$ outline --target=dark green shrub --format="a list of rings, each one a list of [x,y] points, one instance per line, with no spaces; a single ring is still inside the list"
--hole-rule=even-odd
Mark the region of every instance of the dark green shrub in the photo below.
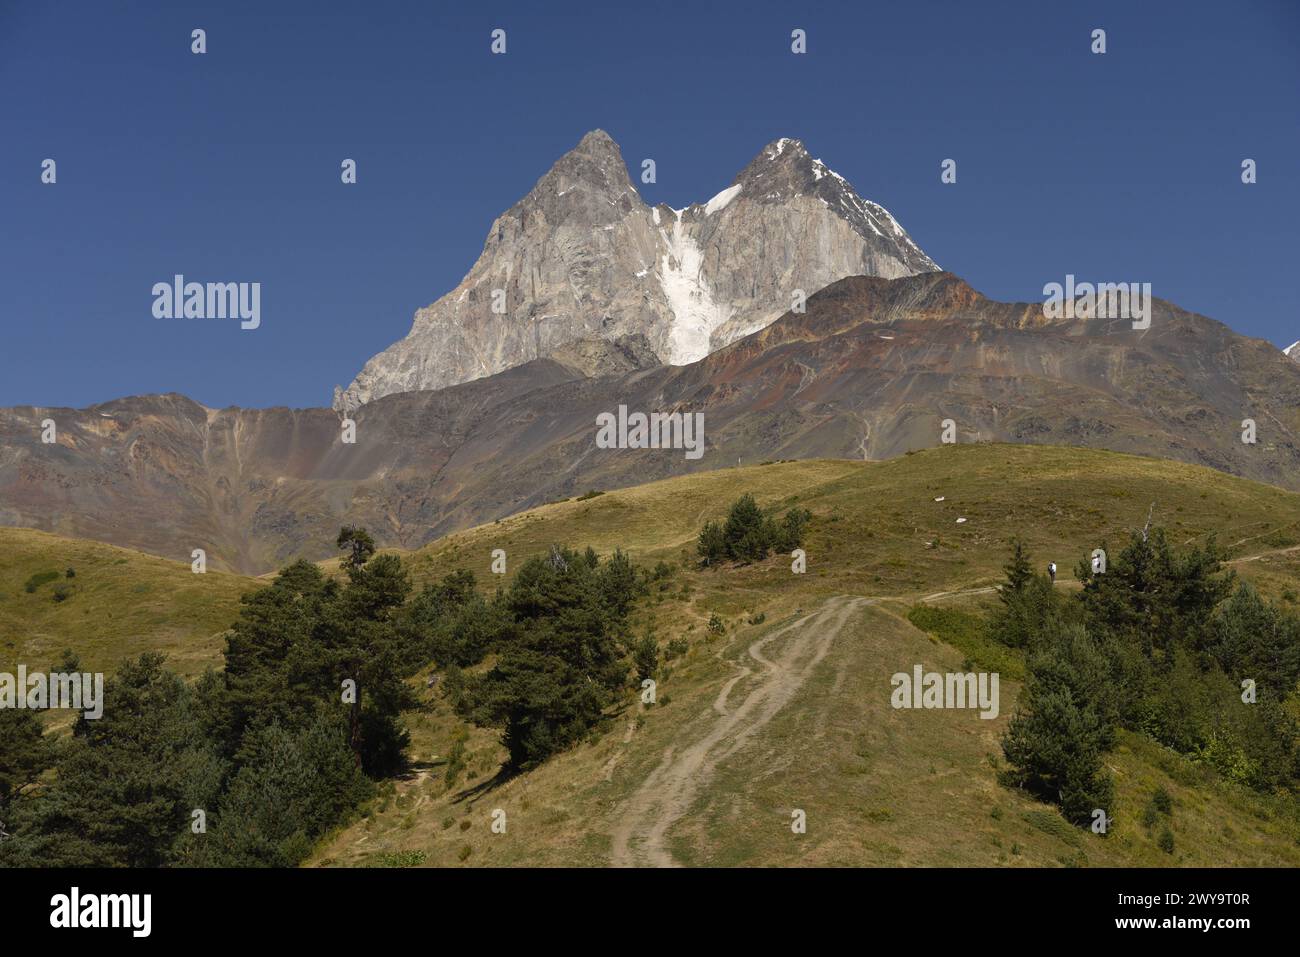
[[[724,523],[708,521],[701,530],[697,543],[697,550],[703,565],[710,566],[725,560],[748,563],[764,560],[772,550],[787,552],[799,547],[811,515],[807,510],[795,508],[788,511],[780,524],[762,512],[751,494],[746,493],[732,505]]]
[[[1168,791],[1162,786],[1158,786],[1151,799],[1151,805],[1156,812],[1169,817],[1172,813],[1172,798]]]
[[[57,571],[47,571],[34,574],[27,579],[24,588],[27,593],[33,593],[45,584],[57,580],[60,576]]]
[[[1167,854],[1173,855],[1175,848],[1175,841],[1171,830],[1167,827],[1162,830],[1157,842],[1160,849]]]
[[[647,634],[636,642],[633,646],[633,663],[636,670],[636,679],[638,683],[648,679],[653,679],[658,669],[658,645],[653,635]]]

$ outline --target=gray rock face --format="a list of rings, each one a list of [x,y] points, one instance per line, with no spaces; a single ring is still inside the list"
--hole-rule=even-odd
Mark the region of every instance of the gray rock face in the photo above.
[[[1300,341],[1297,341],[1282,351],[1288,356],[1296,362],[1300,362]]]
[[[646,206],[633,186],[619,148],[607,134],[597,129],[561,158],[525,197],[495,221],[476,265],[455,289],[417,313],[410,334],[370,360],[347,389],[335,388],[334,408],[343,412],[392,393],[445,388],[563,352],[593,358],[592,341],[643,341],[658,362],[682,366],[763,327],[790,309],[799,290],[809,295],[846,275],[898,278],[938,269],[883,207],[860,198],[846,180],[809,155],[798,140],[780,139],[769,145],[716,197],[680,210]],[[586,375],[606,372],[588,360],[582,363]],[[644,349],[633,349],[637,366],[645,361]],[[629,359],[626,347],[610,354]]]

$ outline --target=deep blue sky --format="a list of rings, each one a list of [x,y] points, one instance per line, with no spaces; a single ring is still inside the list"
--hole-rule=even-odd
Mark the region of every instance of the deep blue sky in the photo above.
[[[682,206],[715,194],[770,140],[790,135],[894,214],[929,255],[993,298],[1040,300],[1043,283],[1065,279],[1152,282],[1154,294],[1283,346],[1300,337],[1294,290],[1300,218],[1300,2],[1141,2],[642,3],[250,2],[0,2],[0,404],[83,405],[143,392],[179,391],[211,406],[325,405],[369,357],[408,332],[413,313],[453,287],[477,258],[490,225],[590,128],[605,128],[636,172],[643,157],[657,160],[658,184],[639,187],[646,201]],[[198,281],[261,281],[262,329],[244,333],[234,323],[154,320],[150,287],[178,272]],[[358,186],[338,182],[343,157],[359,160]],[[508,30],[508,54],[489,55],[489,32]],[[1258,160],[1259,184],[1240,184],[1240,160]],[[809,53],[789,53],[792,28],[808,30]],[[190,54],[190,30],[207,29],[208,54]],[[39,183],[43,158],[58,160],[58,185]],[[1088,52],[1094,26],[1109,33],[1104,57]],[[958,160],[958,184],[940,184],[939,163]]]

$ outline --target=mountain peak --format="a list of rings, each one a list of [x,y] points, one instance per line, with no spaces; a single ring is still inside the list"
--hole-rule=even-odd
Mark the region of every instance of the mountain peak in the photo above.
[[[770,192],[793,189],[799,192],[808,192],[812,184],[816,181],[813,177],[813,160],[803,143],[797,139],[783,137],[773,141],[763,148],[737,176],[735,182],[744,184],[748,193],[762,195],[759,191]]]
[[[912,272],[928,272],[940,269],[910,238],[885,208],[860,196],[849,181],[809,153],[802,141],[786,136],[768,143],[734,180],[751,201],[774,204],[786,203],[796,196],[811,196],[848,221],[859,234],[866,238],[882,240],[899,246],[905,266]]]
[[[809,155],[805,146],[801,140],[794,138],[783,137],[769,143],[759,155],[764,156],[770,161],[775,162],[783,159],[787,161],[796,160]]]
[[[596,128],[584,134],[579,143],[577,148],[581,150],[584,146],[589,147],[611,147],[616,150],[618,149],[617,143],[613,139],[607,132],[600,128]]]
[[[833,206],[838,196],[847,193],[860,203],[858,195],[846,179],[810,154],[801,140],[785,137],[769,142],[734,180],[744,184],[746,193],[751,196],[762,196],[774,201],[784,201],[792,195],[818,196]]]
[[[605,188],[624,189],[630,184],[627,167],[618,144],[604,130],[596,129],[584,135],[575,147],[559,158],[541,182],[546,183],[549,178],[558,176],[568,183],[581,182]]]
[[[601,129],[594,129],[585,134],[578,143],[568,155],[578,154],[599,161],[616,161],[623,164],[623,159],[620,148],[617,143],[608,133]]]
[[[899,277],[938,269],[882,206],[859,198],[847,181],[812,157],[802,141],[785,136],[769,143],[730,184],[707,201],[678,209],[644,204],[617,144],[604,130],[593,129],[557,161],[536,185],[493,223],[478,261],[457,287],[417,313],[409,335],[369,360],[348,389],[336,389],[334,408],[348,410],[393,392],[438,389],[500,372],[540,357],[566,355],[570,367],[594,371],[604,362],[642,361],[637,350],[601,351],[591,340],[619,341],[640,335],[658,360],[681,366],[769,324],[788,309],[792,276],[810,293],[847,276]],[[506,292],[506,312],[497,307],[497,289]]]

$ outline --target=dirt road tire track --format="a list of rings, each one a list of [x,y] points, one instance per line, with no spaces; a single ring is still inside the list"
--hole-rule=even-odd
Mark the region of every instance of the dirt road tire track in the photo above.
[[[726,680],[711,708],[716,716],[704,736],[685,748],[670,746],[657,766],[617,812],[619,816],[612,838],[611,861],[616,866],[679,866],[666,846],[667,831],[689,811],[701,789],[715,773],[718,764],[739,750],[795,696],[855,612],[881,601],[931,602],[996,592],[996,585],[913,596],[881,597],[839,596],[826,600],[819,609],[773,631],[749,645],[746,656],[762,668],[759,679],[738,706],[728,707],[731,691],[755,670],[744,663],[745,655],[735,665],[737,673]],[[1300,546],[1288,546],[1225,561],[1228,566],[1300,550]],[[761,653],[766,645],[793,634],[772,660]],[[1078,585],[1075,580],[1061,578],[1056,583]]]
[[[714,774],[719,763],[738,751],[794,697],[830,649],[833,642],[856,612],[877,600],[850,596],[839,596],[826,600],[817,610],[772,631],[750,644],[746,655],[761,667],[758,678],[740,703],[729,708],[727,699],[736,684],[753,670],[738,661],[739,674],[727,680],[713,706],[714,719],[703,736],[685,748],[669,747],[658,765],[621,808],[612,841],[611,860],[615,866],[678,866],[666,845],[667,831],[690,810],[700,790]],[[785,638],[770,659],[763,654],[764,647]]]

